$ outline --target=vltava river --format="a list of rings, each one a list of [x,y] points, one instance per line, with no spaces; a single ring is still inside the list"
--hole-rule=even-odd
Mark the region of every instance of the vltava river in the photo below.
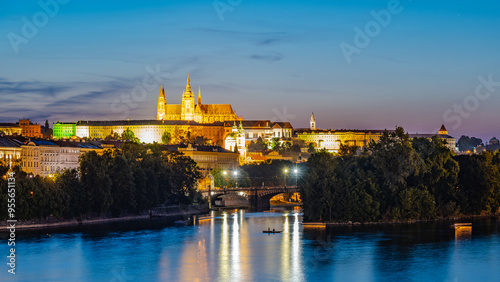
[[[302,228],[302,216],[296,210],[259,213],[247,213],[243,209],[224,212],[214,212],[211,219],[203,220],[197,225],[177,225],[166,219],[96,226],[44,232],[44,234],[20,233],[16,239],[17,267],[15,276],[8,274],[6,265],[1,266],[0,281],[198,281],[500,281],[500,224],[494,220],[474,221],[472,236],[457,238],[448,223],[433,223],[406,225],[333,227],[326,229]],[[284,231],[280,234],[262,234],[268,228]],[[3,251],[4,257],[8,255],[7,242],[2,238]]]

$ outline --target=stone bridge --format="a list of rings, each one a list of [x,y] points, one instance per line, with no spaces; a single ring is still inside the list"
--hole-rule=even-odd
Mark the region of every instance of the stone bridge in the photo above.
[[[275,196],[282,193],[294,193],[299,192],[298,186],[289,186],[285,187],[281,186],[277,186],[275,187],[244,187],[238,188],[216,189],[212,190],[213,194],[211,198],[212,203],[214,203],[215,199],[221,195],[228,194],[237,194],[241,196],[246,197],[249,201],[252,207],[257,210],[266,210],[270,209],[270,199]]]

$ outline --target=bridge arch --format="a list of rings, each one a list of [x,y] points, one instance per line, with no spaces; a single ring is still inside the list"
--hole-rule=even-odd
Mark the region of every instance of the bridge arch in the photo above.
[[[272,198],[277,195],[285,193],[296,193],[300,191],[295,187],[293,188],[286,188],[282,187],[284,188],[264,189],[260,190],[253,194],[249,195],[249,199],[252,206],[254,208],[259,211],[265,210],[269,210],[271,206],[270,203],[271,198]]]
[[[277,195],[285,193],[295,193],[299,192],[298,187],[294,186],[289,187],[251,187],[229,188],[222,191],[212,191],[213,195],[210,195],[210,200],[213,207],[216,199],[222,195],[227,194],[233,194],[243,192],[245,195],[239,195],[248,199],[250,204],[252,208],[259,211],[266,210],[270,209],[270,202],[271,198]]]

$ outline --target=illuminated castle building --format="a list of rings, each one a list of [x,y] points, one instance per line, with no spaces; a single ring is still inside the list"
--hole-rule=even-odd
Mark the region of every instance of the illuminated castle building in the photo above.
[[[313,113],[310,120],[310,128],[306,129],[297,129],[296,134],[298,139],[304,141],[305,144],[313,143],[316,149],[325,149],[330,152],[338,152],[341,144],[363,148],[367,146],[372,142],[378,142],[384,131],[385,130],[370,130],[330,129],[318,129],[314,115]],[[421,138],[421,137],[430,139],[435,135],[445,142],[446,145],[450,150],[455,151],[455,138],[449,135],[443,124],[437,133],[425,134],[409,134],[410,138]]]
[[[223,123],[220,122],[207,124],[201,124],[196,122],[184,121],[145,120],[123,120],[119,121],[77,121],[75,128],[75,136],[81,138],[100,139],[104,139],[108,136],[112,136],[114,133],[121,135],[126,129],[131,130],[140,142],[151,143],[155,142],[163,144],[162,137],[166,131],[172,138],[172,142],[177,143],[182,142],[176,138],[182,136],[187,138],[190,137],[202,136],[208,141],[206,143],[222,145],[225,135],[230,133],[229,129],[225,128]],[[53,127],[56,128],[56,123]]]
[[[232,128],[232,132],[228,135],[227,136],[225,140],[225,149],[230,151],[239,152],[242,161],[243,163],[245,159],[247,154],[247,151],[245,139],[245,132],[242,125],[241,120],[238,128],[235,121],[234,124]]]
[[[201,93],[201,88],[199,88],[197,102],[195,105],[195,98],[194,94],[191,90],[189,75],[187,79],[186,89],[182,97],[182,104],[168,104],[167,101],[163,85],[161,85],[157,109],[157,120],[174,120],[193,121],[199,123],[208,123],[229,121],[242,120],[244,119],[240,116],[239,118],[233,110],[230,104],[202,104]]]

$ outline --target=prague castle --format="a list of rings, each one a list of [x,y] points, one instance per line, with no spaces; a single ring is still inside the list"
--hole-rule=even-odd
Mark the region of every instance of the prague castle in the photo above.
[[[294,129],[291,123],[267,120],[244,120],[242,116],[237,116],[230,104],[203,104],[199,87],[197,100],[191,89],[190,79],[188,75],[185,90],[182,95],[182,104],[168,104],[163,84],[161,85],[157,106],[153,103],[150,107],[157,109],[155,120],[153,115],[150,120],[116,120],[100,121],[84,120],[64,123],[58,122],[53,124],[53,140],[42,140],[41,125],[31,123],[29,120],[21,120],[17,123],[0,123],[0,160],[8,161],[12,165],[12,160],[23,159],[22,164],[26,171],[38,175],[49,175],[64,168],[76,168],[80,154],[89,150],[103,151],[109,142],[122,139],[124,132],[131,131],[139,142],[164,144],[170,148],[185,152],[202,165],[203,176],[216,167],[234,168],[237,164],[256,162],[282,158],[292,159],[289,152],[282,155],[276,151],[270,153],[266,152],[277,141],[285,147],[299,146],[297,161],[305,160],[300,154],[309,151],[309,146],[314,145],[315,150],[324,149],[330,152],[337,153],[342,145],[349,145],[364,148],[372,142],[377,142],[385,130],[320,129],[313,114],[311,115],[309,128]],[[455,140],[447,131],[443,124],[437,133],[425,134],[410,134],[410,137],[429,138],[435,136],[445,141],[450,150],[455,151]],[[18,139],[18,135],[35,138],[16,145],[2,136],[11,134],[14,141]],[[267,144],[267,148],[257,149],[253,145],[250,151],[250,145],[261,143]],[[198,144],[184,148],[185,143]],[[498,143],[495,138],[492,143]]]
[[[201,93],[201,88],[198,89],[198,97],[196,105],[195,102],[195,97],[191,89],[189,75],[187,79],[186,89],[182,96],[182,104],[168,104],[167,101],[163,85],[161,85],[158,101],[157,114],[157,120],[174,120],[193,121],[199,123],[208,123],[230,121],[243,120],[243,118],[236,115],[230,104],[202,104]]]
[[[356,146],[360,148],[363,148],[369,145],[372,141],[377,142],[383,134],[385,130],[370,130],[330,129],[318,129],[313,112],[310,119],[310,127],[305,129],[297,129],[295,133],[298,139],[304,141],[306,144],[313,143],[316,149],[325,149],[330,152],[338,152],[341,144],[345,145]],[[449,135],[448,132],[443,124],[437,133],[425,134],[408,134],[412,138],[421,138],[421,137],[430,139],[435,135],[445,142],[446,146],[452,151],[455,151],[455,138]]]
[[[77,138],[109,140],[121,135],[127,130],[131,130],[140,142],[149,143],[155,142],[172,145],[184,142],[203,142],[210,145],[217,145],[240,154],[240,162],[244,163],[251,161],[252,156],[248,151],[248,146],[257,142],[265,142],[269,146],[274,142],[286,143],[291,146],[296,145],[302,146],[301,151],[306,152],[305,145],[313,144],[316,149],[325,149],[330,152],[338,152],[341,144],[355,146],[362,148],[373,142],[377,142],[383,134],[383,130],[320,129],[313,114],[311,115],[309,128],[294,129],[290,122],[272,122],[268,120],[243,120],[243,116],[237,116],[230,104],[202,104],[201,91],[199,87],[197,100],[191,88],[190,79],[188,75],[185,90],[182,95],[182,104],[168,104],[163,83],[161,86],[157,105],[156,120],[130,120],[96,121],[83,120],[72,123],[62,123],[58,122],[53,125],[53,136],[57,139]],[[419,137],[430,138],[435,135],[444,140],[451,150],[455,150],[455,139],[449,135],[443,125],[437,134],[411,134],[410,137]],[[19,131],[19,127],[12,129],[0,125],[4,131],[13,130]]]

